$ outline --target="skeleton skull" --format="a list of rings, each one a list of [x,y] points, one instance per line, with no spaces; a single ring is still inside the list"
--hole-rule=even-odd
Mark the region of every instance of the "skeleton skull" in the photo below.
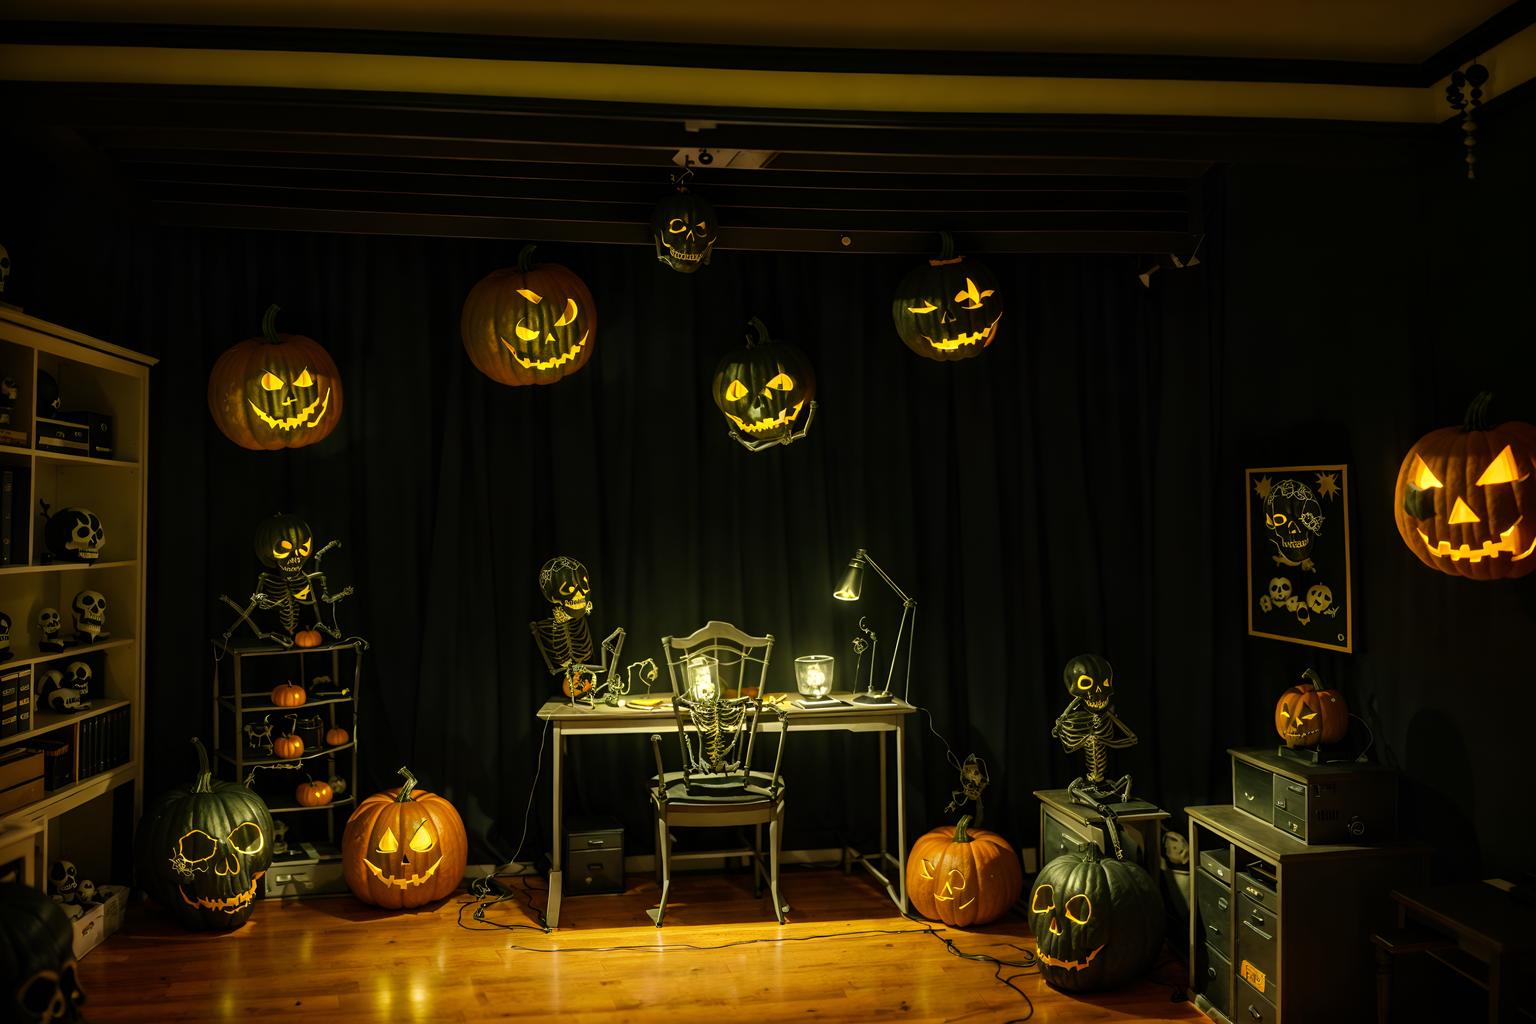
[[[81,903],[94,903],[97,899],[97,888],[95,884],[92,880],[87,879],[79,881],[78,888],[78,898]]]
[[[1323,614],[1332,606],[1333,599],[1331,588],[1323,584],[1314,584],[1308,590],[1306,596],[1306,604],[1313,614]]]
[[[64,560],[87,561],[97,561],[105,539],[104,527],[100,518],[88,509],[71,507],[62,509],[50,516],[45,527],[45,540],[55,556]]]
[[[1274,486],[1265,500],[1265,524],[1270,533],[1271,540],[1284,564],[1299,565],[1309,558],[1316,538],[1320,533],[1323,523],[1320,504],[1306,485],[1294,479],[1285,479]]]
[[[93,590],[85,590],[76,594],[72,604],[77,632],[95,636],[103,631],[107,602],[102,594]]]
[[[1273,605],[1279,607],[1285,606],[1292,594],[1292,583],[1288,578],[1277,577],[1271,579],[1269,583],[1269,596]]]
[[[593,608],[590,599],[591,588],[586,568],[577,560],[564,556],[558,556],[549,560],[542,568],[539,574],[540,587],[546,599],[554,605],[557,620],[577,619],[585,615]]]
[[[1108,707],[1113,699],[1113,668],[1107,660],[1097,655],[1080,655],[1069,661],[1063,670],[1063,681],[1069,695],[1077,699],[1081,699],[1090,711],[1098,712]]]
[[[78,874],[76,866],[70,861],[61,859],[53,862],[49,871],[49,894],[61,898],[62,903],[74,904],[78,896]]]
[[[44,608],[39,612],[37,620],[42,639],[56,639],[61,629],[61,615],[55,608]]]
[[[40,692],[44,697],[50,710],[56,713],[63,713],[88,709],[92,706],[87,699],[91,674],[88,666],[81,662],[73,662],[70,666],[70,674],[68,678],[59,669],[52,669],[43,674]],[[76,673],[77,666],[83,673]]]

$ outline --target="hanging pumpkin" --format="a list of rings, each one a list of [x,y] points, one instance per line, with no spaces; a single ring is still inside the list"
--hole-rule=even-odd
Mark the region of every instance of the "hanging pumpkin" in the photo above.
[[[361,802],[348,821],[343,835],[342,858],[344,876],[353,893],[364,902],[389,909],[414,908],[450,895],[461,882],[467,861],[467,839],[463,823],[454,807],[444,798],[415,788],[417,779],[403,766],[399,771],[407,783],[401,788],[373,794]]]
[[[931,830],[914,843],[906,869],[906,888],[911,903],[921,915],[961,928],[983,925],[1000,918],[1017,900],[1024,886],[1019,857],[1005,838],[991,831],[970,828],[971,818],[968,814],[953,828],[941,827]]]
[[[1519,578],[1536,568],[1536,425],[1515,421],[1489,426],[1491,395],[1485,392],[1473,399],[1462,426],[1442,428],[1425,435],[1410,449],[1399,471],[1395,495],[1395,520],[1404,541],[1423,563],[1443,573],[1482,580]]]
[[[290,681],[277,685],[271,692],[271,702],[274,706],[283,707],[295,707],[304,705],[307,700],[307,694],[304,688]]]
[[[735,435],[750,447],[787,442],[802,436],[809,427],[812,413],[801,414],[809,402],[814,409],[815,375],[809,359],[797,348],[771,339],[762,321],[754,316],[748,323],[757,338],[748,335],[746,347],[725,355],[716,367],[710,393]]]
[[[262,337],[247,339],[226,350],[215,363],[209,377],[208,400],[210,411],[221,432],[235,444],[254,451],[304,447],[321,441],[334,430],[342,414],[343,394],[339,373],[330,355],[318,342],[300,335],[277,334],[274,325],[279,306],[271,305],[262,319]]]
[[[77,964],[73,952],[73,928],[63,909],[38,889],[17,883],[0,883],[0,1020],[22,1024],[60,1024],[82,1020],[80,1009],[87,999],[79,983]]]
[[[1278,700],[1275,712],[1275,728],[1286,746],[1291,748],[1337,743],[1348,733],[1349,716],[1347,705],[1341,693],[1323,688],[1320,676],[1309,667],[1303,673],[1304,681],[1286,690]]]
[[[325,781],[316,781],[312,779],[301,783],[296,787],[295,796],[296,800],[301,806],[310,807],[324,806],[330,804],[334,797],[333,787]]]
[[[658,261],[681,273],[693,273],[701,266],[708,265],[718,233],[715,211],[708,202],[679,185],[677,192],[658,201],[652,210],[651,231]]]
[[[1030,924],[1037,943],[1037,958],[1043,978],[1055,988],[1078,993],[1118,987],[1137,979],[1149,970],[1163,943],[1165,922],[1161,896],[1147,872],[1134,862],[1103,857],[1093,844],[1082,852],[1063,855],[1047,863],[1038,874],[1030,901]]]
[[[594,302],[585,283],[571,270],[558,264],[532,264],[533,244],[523,247],[516,267],[496,270],[476,284],[465,301],[461,321],[461,333],[465,349],[476,368],[495,381],[512,386],[552,383],[584,367],[595,346],[596,315]]]
[[[238,929],[251,915],[256,889],[271,863],[272,818],[263,799],[245,786],[213,780],[204,746],[195,738],[200,768],[193,784],[176,787],[155,799],[138,822],[135,859],[139,883],[151,897],[175,919],[190,929]]]
[[[941,361],[967,359],[979,354],[994,341],[1005,306],[997,292],[996,279],[988,267],[954,255],[953,237],[943,232],[941,257],[908,273],[899,286],[891,307],[897,332],[909,349],[926,358]]]

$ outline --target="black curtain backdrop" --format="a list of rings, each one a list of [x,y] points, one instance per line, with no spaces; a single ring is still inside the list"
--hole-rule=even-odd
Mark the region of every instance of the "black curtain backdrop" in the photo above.
[[[31,311],[154,354],[149,595],[149,790],[186,775],[185,737],[210,728],[211,638],[234,619],[216,595],[248,596],[257,570],[250,543],[256,520],[279,510],[305,515],[320,541],[344,542],[324,563],[331,583],[358,589],[338,610],[344,628],[368,638],[360,740],[365,792],[390,784],[400,763],[457,803],[485,860],[510,858],[521,834],[542,737],[533,712],[554,690],[526,626],[546,612],[535,573],[555,553],[583,560],[594,582],[594,631],[627,628],[624,661],[659,656],[659,639],[718,618],[777,637],[771,688],[792,690],[795,655],[833,652],[846,685],[858,615],[868,614],[889,658],[900,604],[872,575],[857,606],[829,597],[853,550],[863,545],[918,602],[911,698],[929,713],[909,730],[910,835],[942,822],[957,778],[944,749],[988,762],[987,824],[1028,845],[1038,829],[1033,789],[1061,786],[1082,770],[1047,735],[1066,699],[1060,669],[1077,652],[1101,652],[1116,665],[1120,715],[1142,738],[1121,760],[1142,796],[1176,810],[1218,788],[1224,766],[1207,737],[1235,731],[1188,682],[1211,677],[1213,564],[1215,346],[1208,315],[1213,276],[1161,272],[1149,291],[1136,280],[1148,261],[1128,256],[987,257],[1009,302],[1000,337],[981,358],[947,365],[916,358],[894,335],[889,300],[913,258],[722,253],[696,276],[676,275],[642,249],[546,245],[536,258],[567,264],[589,283],[599,312],[595,354],[584,370],[556,385],[507,389],[478,374],[463,352],[457,323],[465,294],[488,271],[514,262],[518,246],[483,242],[129,228],[85,253],[39,244],[97,277],[87,297],[44,284]],[[223,349],[254,334],[268,302],[283,306],[278,329],[315,338],[337,359],[347,392],[340,427],[320,445],[282,453],[248,453],[221,437],[205,408],[207,373]],[[805,441],[753,455],[732,442],[707,392],[714,367],[754,316],[810,355],[819,376],[817,421]],[[876,826],[874,740],[835,734],[791,736],[786,773],[793,793],[787,843],[804,849],[867,841]],[[619,817],[633,853],[653,846],[643,791],[650,751],[632,736],[571,743],[569,809]],[[548,749],[524,858],[547,849]]]

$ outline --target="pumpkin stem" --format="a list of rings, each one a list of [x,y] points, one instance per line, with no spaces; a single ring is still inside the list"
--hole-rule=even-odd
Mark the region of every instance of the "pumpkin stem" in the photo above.
[[[1483,431],[1490,429],[1490,421],[1492,394],[1485,391],[1476,395],[1468,407],[1463,427],[1464,432]]]
[[[955,248],[953,236],[947,231],[940,231],[941,245],[940,260],[949,260],[953,258],[955,254]]]
[[[955,839],[955,843],[968,843],[973,841],[967,831],[968,826],[972,823],[972,815],[964,815],[959,821],[956,826]]]
[[[749,321],[749,326],[756,334],[755,340],[751,333],[747,335],[747,349],[753,347],[754,343],[767,344],[771,341],[768,330],[760,318],[753,316]]]
[[[192,737],[191,742],[195,745],[199,759],[199,769],[194,791],[198,793],[207,793],[212,792],[212,776],[207,751],[198,737]]]
[[[406,766],[402,766],[397,772],[405,779],[405,784],[400,790],[395,802],[402,803],[412,801],[411,793],[417,784],[417,779]]]
[[[1320,691],[1325,688],[1317,672],[1313,669],[1309,667],[1302,672],[1303,679],[1310,682],[1313,686],[1314,690]]]
[[[536,248],[535,244],[530,243],[522,248],[518,257],[518,268],[522,273],[527,274],[533,270],[532,258],[532,254]]]
[[[271,304],[264,313],[261,327],[263,336],[266,342],[279,345],[280,341],[275,328],[275,318],[281,307],[275,304]]]

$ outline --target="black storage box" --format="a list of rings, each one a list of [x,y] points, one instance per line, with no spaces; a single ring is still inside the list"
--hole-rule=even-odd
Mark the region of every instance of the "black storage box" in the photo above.
[[[619,823],[610,819],[572,820],[568,826],[564,889],[567,896],[614,893],[621,893],[625,890],[624,881],[623,831]]]

